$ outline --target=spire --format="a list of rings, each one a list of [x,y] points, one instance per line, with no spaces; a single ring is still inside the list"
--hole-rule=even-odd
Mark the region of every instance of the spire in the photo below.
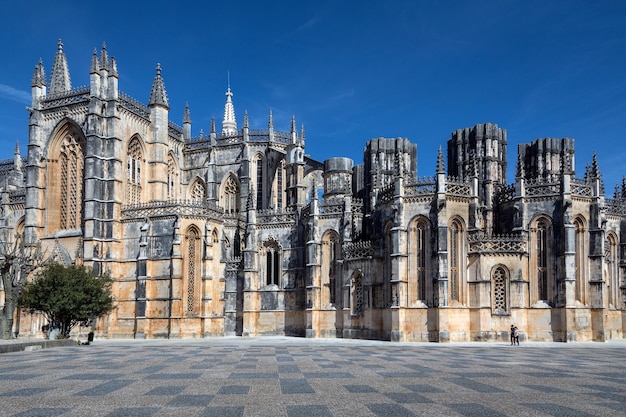
[[[148,105],[150,106],[159,105],[164,107],[169,111],[169,105],[165,89],[163,80],[161,76],[161,69],[160,64],[157,64],[156,71],[156,75],[154,79],[149,101]]]
[[[292,115],[291,126],[290,132],[292,140],[292,144],[293,142],[295,145],[297,138],[297,131],[296,126],[295,115]]]
[[[249,121],[247,109],[244,114],[244,118],[243,125],[244,129],[249,129]]]
[[[101,51],[100,62],[100,69],[104,69],[109,70],[109,64],[108,55],[105,42],[103,42]]]
[[[302,124],[301,129],[301,143],[304,144],[305,138],[305,131],[304,124]]]
[[[594,152],[592,158],[592,162],[590,170],[590,174],[592,178],[598,178],[601,176],[600,175],[596,152]]]
[[[621,198],[626,198],[626,178],[624,177],[622,178],[621,189]]]
[[[110,62],[110,75],[116,77],[118,76],[117,68],[117,64],[115,58],[113,57],[111,57]]]
[[[60,38],[58,44],[58,49],[55,58],[51,74],[49,95],[53,95],[63,93],[71,90],[71,85],[69,72],[65,55],[63,51],[63,44]]]
[[[183,123],[191,123],[191,120],[189,107],[188,102],[186,102],[185,107],[183,119]]]
[[[273,130],[274,129],[273,116],[272,110],[270,109],[268,124],[268,128],[269,130]]]
[[[229,81],[227,91],[225,95],[227,97],[224,109],[224,115],[222,123],[222,135],[233,135],[237,133],[237,125],[236,123],[234,106],[232,100],[233,93],[231,91],[230,86]]]
[[[98,73],[99,67],[97,52],[95,48],[94,49],[91,60],[90,69],[90,74]]]
[[[210,133],[211,137],[214,137],[216,134],[216,125],[215,118],[216,117],[212,116],[211,121]]]
[[[440,146],[438,151],[437,166],[437,174],[445,174],[445,169],[443,153],[442,147]]]
[[[41,57],[38,63],[35,67],[32,80],[31,87],[39,87],[46,86],[45,74],[42,60]]]

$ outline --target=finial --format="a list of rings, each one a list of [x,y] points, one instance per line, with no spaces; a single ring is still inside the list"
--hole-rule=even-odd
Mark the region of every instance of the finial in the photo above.
[[[592,157],[591,174],[592,178],[599,178],[600,176],[599,168],[598,164],[597,155],[595,151],[594,152]]]
[[[268,125],[268,129],[272,130],[274,129],[273,116],[272,110],[270,109]]]
[[[216,127],[215,118],[213,115],[211,118],[211,124],[210,133],[213,134],[211,135],[216,134]]]
[[[19,142],[20,141],[16,140],[16,146],[15,144],[14,154],[16,155],[20,155],[20,149]]]
[[[524,169],[523,162],[521,154],[518,154],[516,170],[516,177],[519,178],[523,178],[525,174],[524,171]]]
[[[301,129],[301,142],[304,143],[305,139],[305,131],[304,124],[302,124]]]
[[[189,106],[188,102],[186,102],[185,107],[183,119],[183,123],[185,124],[187,123],[191,123],[190,113]]]
[[[157,63],[156,74],[154,79],[149,102],[149,106],[155,105],[159,105],[164,107],[169,110],[169,104],[166,93],[163,80],[161,76],[161,68],[160,63]]]
[[[58,44],[58,52],[62,52],[63,50],[63,43],[61,38],[59,38],[58,42],[57,46]]]
[[[249,127],[249,121],[248,114],[247,110],[245,110],[244,115],[244,120],[243,122],[244,126],[242,126],[246,129],[250,128]]]
[[[445,169],[443,153],[442,147],[440,146],[438,151],[437,166],[437,174],[445,174]]]

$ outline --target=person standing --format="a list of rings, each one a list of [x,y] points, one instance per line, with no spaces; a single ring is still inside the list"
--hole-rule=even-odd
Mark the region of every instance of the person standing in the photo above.
[[[515,343],[515,332],[516,328],[514,324],[511,324],[510,331],[510,345],[514,345]]]

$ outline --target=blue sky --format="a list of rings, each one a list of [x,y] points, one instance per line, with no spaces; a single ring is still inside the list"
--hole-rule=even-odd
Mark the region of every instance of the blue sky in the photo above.
[[[175,1],[126,2],[33,1],[4,4],[0,21],[0,45],[4,56],[0,70],[0,158],[11,158],[16,140],[26,155],[31,76],[40,56],[49,78],[58,39],[63,39],[73,87],[88,85],[91,53],[106,43],[109,54],[117,59],[120,90],[147,104],[157,62],[161,67],[170,103],[170,119],[181,126],[185,102],[190,104],[193,136],[209,131],[211,116],[221,123],[229,74],[239,128],[247,109],[252,128],[266,128],[271,108],[276,129],[288,132],[292,115],[305,126],[308,154],[321,161],[334,156],[346,156],[361,164],[366,140],[377,137],[406,137],[418,144],[418,176],[433,175],[438,147],[445,145],[453,130],[491,121],[508,130],[508,183],[512,183],[518,144],[542,137],[575,138],[577,176],[582,177],[595,150],[609,195],[626,172],[624,138],[626,131],[626,1],[536,1],[532,0],[438,1],[247,1],[219,2]]]

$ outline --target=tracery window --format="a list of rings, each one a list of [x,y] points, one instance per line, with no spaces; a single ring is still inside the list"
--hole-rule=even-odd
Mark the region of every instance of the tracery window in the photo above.
[[[586,297],[586,261],[585,263],[587,252],[585,242],[586,240],[584,222],[579,218],[574,219],[575,233],[575,294],[576,300],[584,304],[587,302]]]
[[[281,209],[285,207],[285,187],[284,189],[285,181],[284,183],[285,175],[285,161],[281,160],[278,164],[274,178],[273,185],[273,204],[275,208]]]
[[[338,270],[337,266],[337,262],[340,256],[340,250],[338,234],[334,231],[330,231],[324,234],[322,241],[322,266],[321,270],[322,292],[322,307],[329,305],[334,305],[337,301],[337,275]]]
[[[81,228],[83,191],[84,153],[83,142],[75,134],[71,133],[66,135],[61,145],[59,158],[60,178],[60,225],[61,229]]]
[[[351,282],[351,314],[356,316],[363,314],[363,274],[359,271],[355,271],[352,277]]]
[[[280,260],[280,249],[278,245],[275,241],[269,241],[264,244],[265,256],[265,283],[267,286],[274,285],[279,286],[280,282],[280,273],[281,269]]]
[[[263,185],[264,181],[263,168],[263,161],[262,156],[258,155],[255,160],[256,170],[256,208],[260,210],[264,208],[263,203]]]
[[[187,261],[186,265],[187,269],[186,296],[186,313],[195,313],[196,311],[197,288],[199,287],[200,279],[200,253],[201,247],[200,234],[196,228],[191,227],[186,234],[187,252]]]
[[[172,155],[168,155],[168,165],[167,188],[167,193],[168,199],[177,199],[178,172],[176,163]]]
[[[537,261],[537,294],[539,300],[548,301],[549,299],[549,240],[548,225],[546,221],[542,219],[537,223],[536,239]]]
[[[607,237],[608,249],[607,247],[608,255],[608,275],[607,279],[608,283],[608,300],[609,304],[616,308],[621,308],[619,294],[620,296],[619,281],[619,260],[618,241],[616,235],[610,232]]]
[[[449,297],[450,301],[463,302],[463,286],[464,264],[464,232],[463,227],[458,220],[454,220],[451,224],[449,230]]]
[[[392,296],[392,287],[391,283],[392,279],[392,260],[391,255],[393,251],[392,237],[391,234],[392,224],[389,222],[385,228],[384,243],[383,282],[383,287],[384,307],[388,307],[392,305],[393,301]]]
[[[493,310],[495,314],[505,314],[509,311],[508,290],[509,292],[508,272],[503,266],[497,266],[492,273],[492,282]]]
[[[130,204],[137,204],[141,202],[142,180],[142,167],[143,159],[141,145],[137,138],[132,138],[128,146],[127,155],[127,177],[126,181],[127,185],[127,202]]]
[[[196,180],[193,185],[191,189],[191,198],[192,200],[201,201],[205,199],[206,197],[206,189],[204,185],[200,180]]]
[[[429,261],[431,250],[429,246],[430,238],[430,231],[428,219],[423,218],[419,218],[412,222],[409,228],[409,269],[408,273],[409,279],[409,287],[410,301],[415,302],[419,300],[427,304],[428,294],[429,294],[430,284],[427,279],[429,266]]]
[[[222,203],[226,214],[234,214],[238,213],[240,208],[239,205],[239,186],[231,174],[227,179],[223,186],[222,199]]]

